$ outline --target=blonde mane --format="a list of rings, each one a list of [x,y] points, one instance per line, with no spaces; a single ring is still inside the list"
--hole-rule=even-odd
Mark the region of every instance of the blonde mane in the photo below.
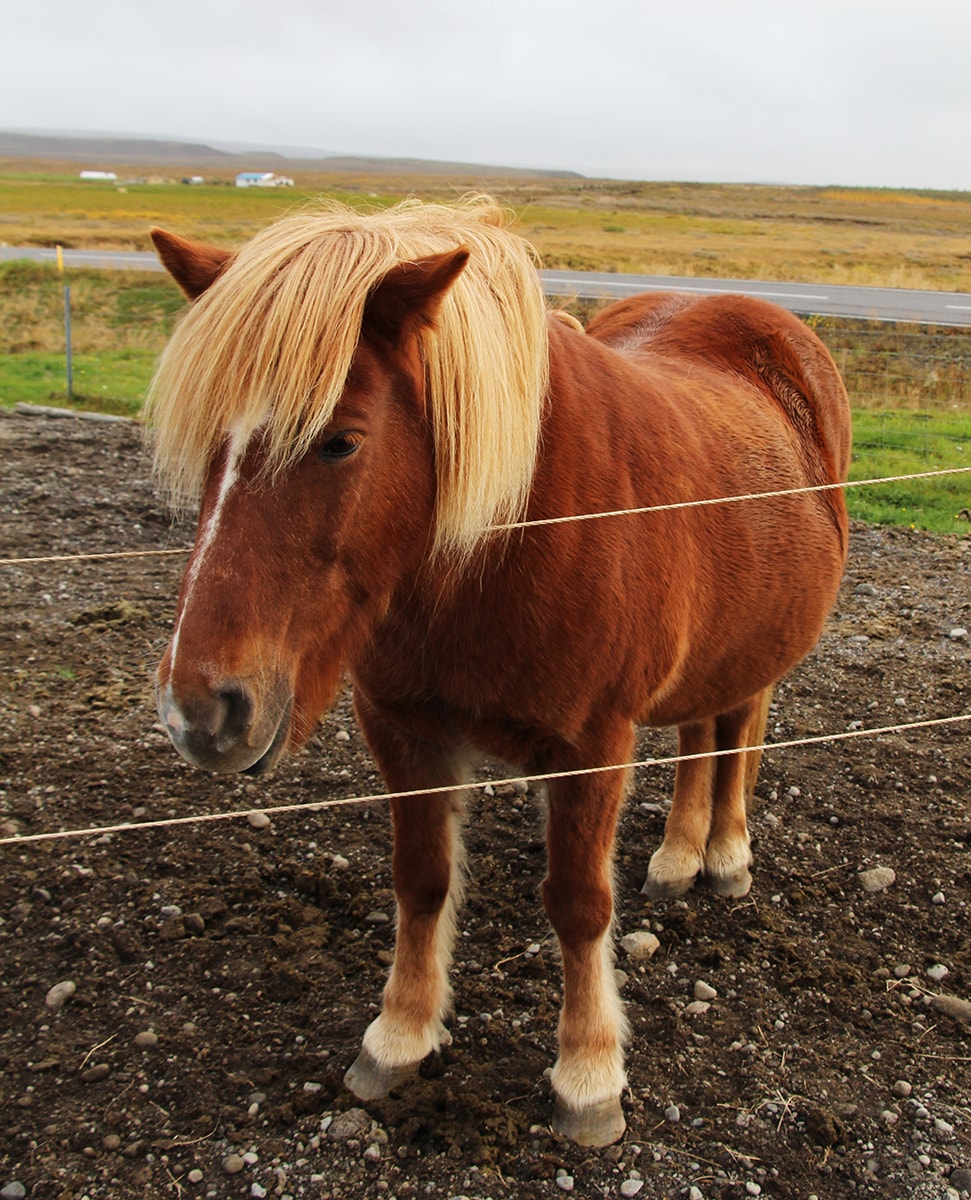
[[[284,218],[243,246],[221,275],[188,309],[160,360],[148,396],[146,415],[154,430],[157,471],[175,502],[196,500],[212,458],[228,437],[246,440],[259,429],[265,433],[270,469],[281,470],[307,452],[329,421],[339,401],[361,333],[365,302],[370,291],[395,264],[468,246],[470,261],[448,292],[434,329],[422,335],[427,403],[434,426],[437,480],[436,548],[468,553],[491,525],[521,517],[535,466],[548,372],[548,334],[545,304],[532,247],[505,227],[502,212],[487,198],[475,197],[452,207],[407,201],[388,210],[364,214],[337,203],[325,203]]]

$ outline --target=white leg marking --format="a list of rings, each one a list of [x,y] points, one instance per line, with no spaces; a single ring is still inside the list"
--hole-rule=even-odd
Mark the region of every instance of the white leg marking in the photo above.
[[[394,1005],[391,1012],[384,1011],[367,1027],[362,1046],[383,1067],[397,1067],[416,1063],[443,1045],[451,1044],[451,1036],[443,1022],[450,1005],[451,991],[448,978],[456,932],[458,911],[464,898],[465,884],[465,861],[462,833],[463,818],[459,812],[450,815],[449,826],[451,872],[449,893],[436,922],[432,950],[434,957],[427,965],[428,977],[425,983],[430,993],[424,998],[430,1002],[433,1012],[430,1020],[419,1026],[402,1019],[400,1005]],[[399,946],[385,994],[398,998],[395,974]]]
[[[612,932],[608,931],[601,939],[599,947],[592,951],[588,979],[590,994],[585,1000],[579,1022],[583,1035],[578,1039],[565,1028],[570,1021],[565,1008],[561,1015],[560,1030],[561,1043],[569,1044],[578,1041],[587,1044],[585,1049],[571,1049],[561,1054],[553,1069],[551,1083],[557,1096],[570,1110],[583,1110],[618,1097],[626,1084],[623,1047],[629,1036],[629,1027],[614,976],[614,953]]]

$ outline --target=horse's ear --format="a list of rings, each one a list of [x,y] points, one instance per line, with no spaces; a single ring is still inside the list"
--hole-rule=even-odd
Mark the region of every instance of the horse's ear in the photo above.
[[[420,327],[433,325],[444,297],[467,263],[470,255],[468,248],[462,247],[457,250],[395,265],[374,287],[367,300],[364,316],[364,327],[391,342],[398,342],[404,334]]]
[[[222,272],[233,256],[233,252],[180,237],[159,228],[151,228],[150,235],[161,262],[189,300],[195,299],[205,291]]]

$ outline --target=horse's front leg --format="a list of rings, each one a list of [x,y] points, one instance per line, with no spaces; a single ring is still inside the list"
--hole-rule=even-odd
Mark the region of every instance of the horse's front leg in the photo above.
[[[555,1094],[554,1129],[582,1145],[601,1146],[617,1141],[626,1127],[619,1096],[626,1083],[622,1049],[628,1030],[613,972],[612,924],[613,920],[612,868],[615,827],[624,791],[624,774],[619,771],[555,780],[549,785],[548,840],[548,873],[542,889],[544,908],[558,936],[563,964],[564,996],[559,1025],[559,1054],[551,1079]],[[633,741],[631,732],[622,746],[609,746],[607,761],[626,761]]]
[[[381,1013],[366,1030],[360,1054],[345,1075],[345,1085],[362,1100],[378,1099],[416,1073],[421,1060],[451,1039],[442,1022],[450,1000],[448,974],[455,931],[455,916],[462,892],[462,791],[457,787],[455,791],[390,800],[394,838],[393,881],[397,904],[396,946],[392,968],[385,988]],[[456,750],[413,741],[386,722],[361,697],[357,698],[358,718],[388,786],[393,792],[460,784],[465,776],[464,757]]]

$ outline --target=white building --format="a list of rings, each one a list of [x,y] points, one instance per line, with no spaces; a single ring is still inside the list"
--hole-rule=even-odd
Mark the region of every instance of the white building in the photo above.
[[[287,177],[277,175],[271,172],[243,172],[236,176],[235,183],[237,187],[290,187],[294,186],[293,180]]]

